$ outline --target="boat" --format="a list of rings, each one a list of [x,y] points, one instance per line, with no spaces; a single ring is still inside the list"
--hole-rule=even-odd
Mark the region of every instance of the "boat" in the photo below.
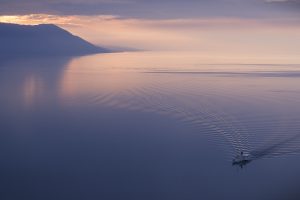
[[[252,157],[251,154],[247,153],[244,153],[243,151],[233,159],[232,164],[233,165],[240,166],[242,168],[246,165],[252,161]]]

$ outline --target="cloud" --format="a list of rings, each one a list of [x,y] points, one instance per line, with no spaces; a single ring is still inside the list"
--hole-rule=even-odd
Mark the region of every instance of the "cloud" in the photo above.
[[[38,1],[30,0],[0,0],[0,14],[5,15],[36,14],[77,15],[116,15],[129,18],[184,18],[207,17],[235,17],[252,18],[273,17],[279,15],[267,7],[265,4],[264,0],[183,0],[124,0],[42,0]]]
[[[131,0],[42,0],[38,1],[32,0],[0,0],[0,14],[3,15],[37,14],[52,14],[69,15],[76,14],[93,15],[112,10],[112,8],[117,7],[121,7],[126,4],[130,4],[134,2]]]
[[[219,28],[221,27],[225,29],[240,28],[256,28],[265,26],[282,27],[300,26],[300,19],[296,18],[282,19],[277,19],[267,18],[263,19],[241,18],[229,18],[225,17],[215,18],[204,17],[194,18],[181,18],[159,19],[149,19],[129,18],[125,18],[115,15],[95,15],[91,16],[77,15],[60,15],[38,14],[31,14],[27,15],[0,15],[0,22],[9,23],[13,23],[30,25],[43,24],[54,24],[64,26],[78,26],[95,24],[102,25],[106,23],[118,22],[124,25],[138,25],[142,27],[147,27],[165,29],[190,29],[190,30],[202,28],[209,29]]]
[[[270,3],[274,3],[289,4],[296,4],[300,3],[300,0],[265,0],[265,2]]]
[[[265,0],[265,2],[278,8],[284,8],[285,10],[292,11],[299,11],[300,7],[300,0]]]

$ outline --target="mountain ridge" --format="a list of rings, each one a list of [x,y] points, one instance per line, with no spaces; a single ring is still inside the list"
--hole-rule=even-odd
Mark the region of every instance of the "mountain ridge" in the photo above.
[[[3,56],[74,56],[91,54],[100,53],[107,53],[111,51],[108,49],[96,46],[58,26],[51,24],[28,25],[24,25],[7,23],[0,23],[0,55]]]

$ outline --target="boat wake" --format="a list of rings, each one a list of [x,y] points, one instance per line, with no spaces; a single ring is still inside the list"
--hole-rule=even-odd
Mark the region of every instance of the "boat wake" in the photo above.
[[[262,87],[250,87],[253,83],[251,79],[241,86],[232,81],[232,77],[216,77],[198,74],[174,74],[164,73],[160,74],[152,73],[145,73],[143,79],[143,85],[135,83],[120,90],[106,92],[107,90],[99,91],[84,102],[95,105],[102,105],[130,110],[136,110],[144,112],[150,112],[171,117],[186,124],[196,128],[202,134],[209,134],[211,139],[217,144],[224,145],[234,164],[242,166],[256,160],[266,158],[270,158],[282,155],[292,154],[300,152],[300,124],[299,109],[289,105],[298,105],[298,99],[300,92],[294,92],[290,95],[280,92],[276,92],[266,86]],[[232,148],[226,148],[228,145]],[[262,85],[266,83],[259,83]]]

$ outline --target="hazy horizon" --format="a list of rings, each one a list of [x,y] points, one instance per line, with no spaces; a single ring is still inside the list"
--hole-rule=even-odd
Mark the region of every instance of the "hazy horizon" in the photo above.
[[[299,1],[295,0],[266,0],[254,0],[250,1],[240,0],[186,1],[155,1],[131,0],[79,1],[64,0],[66,1],[43,1],[39,2],[29,1],[11,1],[2,3],[0,13],[0,22],[6,22],[22,24],[33,24],[50,23],[55,24],[99,46],[112,47],[121,47],[153,51],[193,51],[206,56],[227,57],[232,59],[238,57],[247,57],[252,60],[265,58],[270,59],[282,58],[284,62],[295,63],[300,63],[299,55],[300,37],[300,23],[298,9],[300,10]]]

